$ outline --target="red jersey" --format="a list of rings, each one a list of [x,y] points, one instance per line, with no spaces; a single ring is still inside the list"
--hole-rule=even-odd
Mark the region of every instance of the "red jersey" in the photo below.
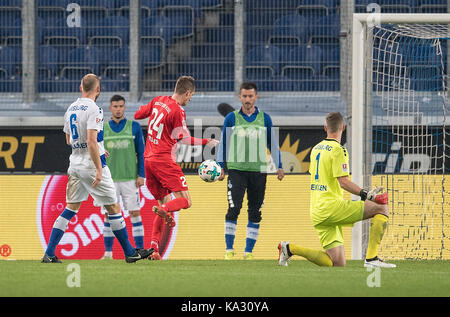
[[[183,138],[191,136],[186,124],[186,117],[184,109],[170,96],[161,96],[153,98],[147,105],[141,106],[133,117],[138,120],[150,117],[148,127],[147,138],[144,157],[161,160],[167,160],[169,157],[176,161],[177,141]]]

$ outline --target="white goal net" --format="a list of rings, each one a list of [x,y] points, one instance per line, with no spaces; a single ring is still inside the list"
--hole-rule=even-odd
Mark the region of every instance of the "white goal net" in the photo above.
[[[362,117],[365,133],[360,133],[362,140],[361,150],[364,164],[360,167],[365,186],[384,186],[389,192],[390,221],[380,249],[380,256],[389,259],[450,259],[450,187],[448,173],[450,173],[450,136],[447,64],[447,42],[450,38],[449,24],[437,23],[416,23],[411,18],[411,22],[395,23],[381,23],[364,29],[365,34],[363,60],[364,65],[362,107]],[[361,227],[361,255],[364,256],[368,237],[368,224]]]

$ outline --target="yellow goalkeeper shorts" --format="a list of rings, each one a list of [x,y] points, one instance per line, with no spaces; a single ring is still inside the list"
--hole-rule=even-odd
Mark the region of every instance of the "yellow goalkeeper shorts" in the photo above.
[[[344,242],[342,231],[342,226],[353,226],[353,224],[363,219],[364,209],[364,202],[360,201],[340,200],[328,205],[327,208],[323,209],[320,211],[312,211],[311,214],[320,213],[320,215],[324,220],[319,223],[315,223],[314,227],[318,233],[322,247],[326,250],[342,245]]]

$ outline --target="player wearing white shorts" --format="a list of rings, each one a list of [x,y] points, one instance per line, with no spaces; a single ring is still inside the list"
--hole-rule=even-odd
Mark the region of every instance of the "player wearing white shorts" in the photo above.
[[[124,96],[119,95],[113,95],[110,100],[111,120],[104,125],[104,143],[106,151],[110,154],[107,158],[107,164],[110,169],[116,190],[117,198],[118,202],[122,197],[123,209],[128,211],[132,225],[132,233],[136,248],[144,248],[144,228],[140,211],[140,198],[139,187],[145,184],[144,152],[145,144],[142,129],[139,123],[132,120],[128,120],[125,116],[126,105]],[[112,258],[112,254],[114,238],[107,215],[105,215],[104,231],[103,229],[105,250],[104,259]],[[102,208],[102,213],[106,214],[106,209]]]
[[[83,201],[87,200],[88,196],[92,196],[96,205],[104,205],[109,215],[109,219],[112,231],[119,241],[125,254],[125,260],[130,263],[147,257],[152,254],[152,249],[147,250],[141,249],[134,249],[129,241],[126,226],[117,199],[114,185],[109,169],[106,164],[106,155],[103,143],[103,111],[95,103],[100,93],[100,80],[95,74],[89,74],[83,77],[80,87],[81,97],[69,106],[64,117],[64,131],[66,135],[66,143],[72,147],[68,172],[69,178],[66,191],[66,207],[54,224],[46,251],[42,259],[42,263],[58,263],[62,262],[55,256],[55,249],[62,238],[70,220],[76,215]]]

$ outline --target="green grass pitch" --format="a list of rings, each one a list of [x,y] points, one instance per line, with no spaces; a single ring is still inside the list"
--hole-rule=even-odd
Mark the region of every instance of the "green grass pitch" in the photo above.
[[[369,272],[363,265],[362,261],[348,261],[345,268],[323,268],[303,260],[293,260],[288,267],[279,267],[274,260],[233,261],[215,260],[181,260],[153,261],[143,260],[130,265],[121,260],[86,260],[74,261],[66,260],[61,264],[44,264],[37,261],[0,261],[0,296],[24,296],[28,297],[55,296],[71,297],[88,296],[113,297],[117,296],[176,297],[256,297],[359,296],[399,296],[403,297],[418,296],[450,297],[450,261],[395,261],[397,268]],[[71,281],[79,281],[79,286],[69,287]],[[79,271],[72,270],[71,263],[78,264]]]

